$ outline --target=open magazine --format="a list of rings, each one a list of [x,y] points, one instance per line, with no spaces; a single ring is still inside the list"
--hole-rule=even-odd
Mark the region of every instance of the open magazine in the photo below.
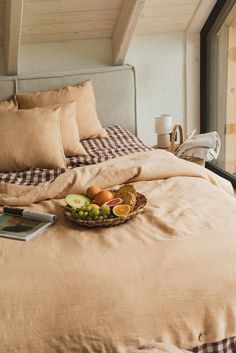
[[[19,208],[5,207],[3,209],[3,213],[0,217],[0,237],[4,237],[9,238],[21,240],[28,240],[33,238],[41,233],[53,224],[54,224],[56,220],[56,216],[53,214],[46,213],[34,211],[26,210]]]

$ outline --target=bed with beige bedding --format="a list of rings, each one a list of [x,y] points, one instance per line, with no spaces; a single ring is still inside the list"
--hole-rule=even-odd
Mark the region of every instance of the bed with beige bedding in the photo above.
[[[0,151],[0,205],[19,206],[57,214],[58,220],[55,225],[39,236],[28,242],[22,242],[0,238],[0,353],[76,353],[81,352],[142,353],[179,353],[184,349],[192,350],[196,353],[232,353],[236,351],[236,286],[235,269],[236,223],[235,212],[236,204],[231,185],[205,168],[179,159],[170,153],[152,149],[133,134],[137,131],[136,98],[134,69],[130,67],[117,67],[79,73],[46,75],[38,77],[10,77],[0,79],[0,98],[5,99],[15,93],[19,93],[14,100],[0,102],[0,136],[2,147]],[[71,223],[64,216],[65,196],[71,193],[84,193],[88,186],[96,185],[102,188],[114,188],[125,183],[133,183],[137,191],[144,194],[148,201],[143,213],[126,223],[115,227],[90,230]],[[91,81],[79,82],[92,78],[95,91],[96,103]]]
[[[236,219],[233,215],[236,205],[230,184],[204,168],[180,159],[165,151],[153,150],[120,157],[97,164],[75,168],[60,175],[53,181],[29,186],[0,183],[0,205],[19,205],[57,214],[58,222],[48,231],[28,242],[22,242],[0,239],[0,333],[1,339],[0,352],[40,353],[73,352],[130,352],[144,343],[163,341],[187,349],[209,342],[216,342],[236,335],[236,280],[235,273]],[[129,182],[134,183],[136,189],[147,197],[148,202],[144,212],[125,224],[107,229],[89,230],[70,223],[64,217],[64,197],[70,193],[84,193],[91,182],[103,188],[108,188]]]

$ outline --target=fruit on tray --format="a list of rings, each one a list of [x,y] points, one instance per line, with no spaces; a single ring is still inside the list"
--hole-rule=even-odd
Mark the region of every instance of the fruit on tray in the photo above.
[[[127,184],[122,186],[119,189],[114,192],[114,196],[117,197],[121,197],[122,199],[122,196],[120,196],[126,194],[130,192],[135,195],[136,198],[137,194],[135,187],[131,184]]]
[[[120,204],[122,205],[118,205],[113,208],[112,212],[113,212],[115,216],[119,217],[123,217],[127,216],[130,212],[131,209],[129,205],[125,204]]]
[[[99,208],[99,205],[92,203],[89,205],[96,208]]]
[[[109,206],[105,205],[100,206],[102,207],[97,207],[97,205],[89,204],[91,205],[84,206],[86,205],[79,207],[81,208],[72,208],[71,210],[71,214],[73,218],[88,221],[102,221],[107,219],[114,218],[114,216]]]
[[[113,199],[113,194],[112,192],[107,190],[102,190],[104,191],[101,191],[97,194],[96,195],[94,201],[94,203],[99,205],[100,206],[107,202],[108,201]]]
[[[136,203],[136,199],[137,200],[135,195],[133,193],[129,192],[124,196],[123,201],[123,203],[129,205],[131,210],[132,211],[135,207]]]
[[[123,204],[126,204],[130,206],[131,212],[134,208],[136,203],[136,197],[137,193],[133,185],[122,185],[118,190],[114,191],[114,196],[123,199]]]
[[[104,203],[104,205],[108,205],[109,207],[113,207],[115,206],[123,203],[123,199],[119,198],[114,198],[116,199],[112,199]]]
[[[96,195],[101,191],[102,191],[99,187],[95,186],[92,186],[88,188],[86,192],[86,194],[90,199],[94,200]]]
[[[83,195],[68,195],[65,200],[68,208],[73,218],[88,221],[105,221],[105,220],[117,217],[124,217],[134,210],[136,203],[137,197],[137,193],[133,185],[128,184],[121,186],[118,190],[112,191],[107,190],[103,190],[96,186],[92,186],[88,188],[86,192],[87,196]]]
[[[92,202],[91,201],[88,197],[83,195],[69,194],[65,199],[66,202],[69,207],[78,208],[82,207],[80,206],[88,205]]]

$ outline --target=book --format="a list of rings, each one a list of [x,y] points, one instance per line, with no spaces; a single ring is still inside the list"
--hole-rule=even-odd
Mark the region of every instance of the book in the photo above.
[[[3,209],[3,213],[0,217],[0,237],[2,237],[20,240],[29,240],[38,235],[44,231],[56,222],[56,215],[47,213],[28,210],[23,209],[4,206]]]

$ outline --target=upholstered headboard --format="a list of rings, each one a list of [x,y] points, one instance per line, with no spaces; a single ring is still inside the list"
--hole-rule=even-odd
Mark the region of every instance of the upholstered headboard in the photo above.
[[[32,75],[13,77],[0,77],[0,101],[10,97],[16,92],[28,92],[45,91],[60,88],[67,85],[73,85],[88,79],[92,80],[94,86],[97,104],[97,107],[99,118],[103,126],[114,125],[120,125],[128,129],[134,133],[136,133],[136,93],[134,68],[130,66],[123,66],[119,67],[111,67],[92,70],[81,71],[40,75]]]

